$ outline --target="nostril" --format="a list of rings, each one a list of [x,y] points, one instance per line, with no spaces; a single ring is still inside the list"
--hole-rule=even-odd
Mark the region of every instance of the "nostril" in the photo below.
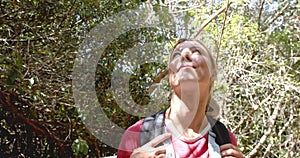
[[[191,52],[187,50],[184,50],[182,53],[182,57],[185,59],[183,60],[190,61],[188,62],[192,61],[191,54]]]
[[[188,61],[192,61],[191,57],[188,55],[185,56],[185,57]]]

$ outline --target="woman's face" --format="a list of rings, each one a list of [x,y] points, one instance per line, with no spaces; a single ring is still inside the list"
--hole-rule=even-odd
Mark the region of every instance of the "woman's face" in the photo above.
[[[197,81],[203,83],[211,84],[211,78],[213,75],[213,64],[207,50],[203,45],[196,41],[184,41],[176,46],[176,47],[172,53],[170,59],[169,67],[170,69],[170,75],[176,75],[172,77],[179,81],[177,82],[179,83],[183,81]]]

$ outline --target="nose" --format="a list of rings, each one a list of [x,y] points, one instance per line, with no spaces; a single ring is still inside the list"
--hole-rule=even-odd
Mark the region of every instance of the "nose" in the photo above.
[[[192,61],[191,54],[192,56],[192,52],[188,49],[184,49],[182,53],[183,60],[190,61],[188,62]]]

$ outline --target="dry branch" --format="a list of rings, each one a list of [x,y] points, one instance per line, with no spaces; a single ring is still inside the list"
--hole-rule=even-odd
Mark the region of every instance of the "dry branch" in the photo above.
[[[281,107],[281,101],[279,101],[276,106],[270,118],[269,117],[269,121],[270,125],[268,129],[261,138],[257,144],[253,144],[255,145],[254,149],[250,152],[248,156],[250,157],[254,157],[257,153],[260,149],[261,151],[261,147],[265,142],[270,135],[274,127],[276,120],[278,116],[279,112],[280,109],[284,107]]]
[[[272,23],[282,15],[284,14],[286,9],[288,8],[289,4],[289,2],[286,2],[286,4],[282,9],[274,18],[266,20],[267,26],[271,25]]]
[[[219,55],[219,49],[221,46],[223,36],[225,28],[225,26],[227,18],[227,13],[229,6],[230,8],[231,2],[229,2],[229,0],[227,2],[227,3],[224,13],[225,14],[222,26],[221,33],[219,37],[219,42],[217,46],[218,51],[216,52],[217,54],[215,62],[216,60],[216,64],[217,64]]]
[[[30,119],[26,117],[21,113],[19,111],[15,105],[14,102],[15,100],[20,102],[25,105],[28,104],[26,105],[30,104],[26,102],[21,100],[20,99],[15,91],[11,92],[6,92],[3,87],[1,87],[0,100],[0,104],[4,106],[9,110],[19,119],[24,123],[30,126],[35,132],[45,136],[47,136],[53,140],[57,145],[59,148],[61,153],[63,154],[65,150],[64,149],[62,142],[58,137],[50,132],[50,130],[43,126],[42,126],[40,122],[33,120]]]
[[[254,101],[253,101],[249,103],[253,106],[251,107],[256,107],[250,112],[249,113],[249,114],[242,119],[238,124],[232,131],[233,132],[234,132],[242,126],[242,124],[250,120],[251,116],[253,116],[256,111],[260,108],[263,107],[263,103],[264,104],[271,98],[276,94],[279,89],[275,89],[271,94],[259,103],[257,104],[259,105],[255,105]]]
[[[229,6],[233,3],[231,2],[227,2],[229,3],[225,6],[221,8],[216,12],[213,14],[205,21],[204,22],[199,28],[191,37],[192,38],[196,38],[207,25],[213,20],[218,17],[219,13],[220,14],[229,8]]]
[[[259,10],[258,21],[258,28],[260,28],[261,24],[261,20],[262,12],[264,8],[265,0],[263,0],[261,3]]]

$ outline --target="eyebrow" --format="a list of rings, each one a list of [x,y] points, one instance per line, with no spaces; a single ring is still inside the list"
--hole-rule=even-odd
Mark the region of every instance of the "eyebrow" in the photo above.
[[[192,52],[197,51],[201,52],[200,53],[204,50],[199,47],[192,47],[190,48],[189,48]]]

